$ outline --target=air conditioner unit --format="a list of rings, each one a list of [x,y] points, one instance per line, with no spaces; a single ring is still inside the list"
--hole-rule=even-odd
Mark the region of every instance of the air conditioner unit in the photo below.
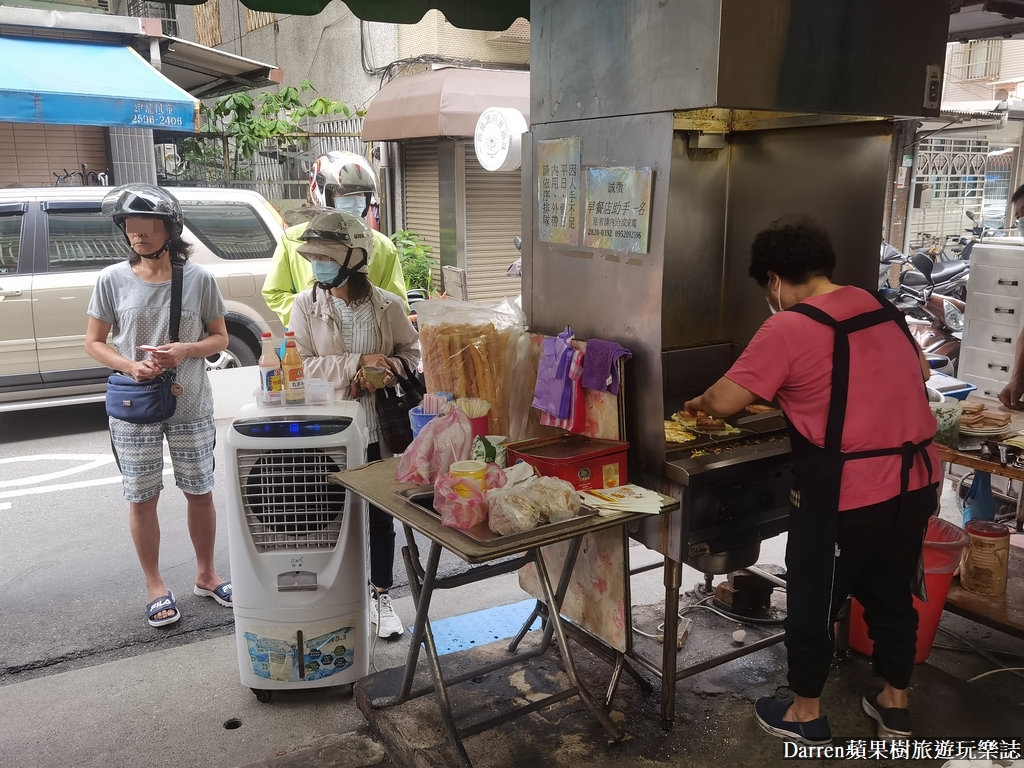
[[[183,168],[183,162],[177,150],[177,146],[172,143],[154,144],[155,156],[155,160],[157,173],[169,174],[174,175],[180,173]]]

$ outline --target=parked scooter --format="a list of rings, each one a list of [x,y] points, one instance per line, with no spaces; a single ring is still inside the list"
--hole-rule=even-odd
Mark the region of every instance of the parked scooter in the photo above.
[[[933,261],[929,255],[919,251],[910,257],[904,257],[900,263],[910,264],[911,268],[902,270],[899,277],[899,287],[907,286],[919,292],[926,287],[937,293],[965,301],[969,279],[970,264],[968,251],[968,258],[937,262]],[[902,255],[898,251],[889,254],[890,264]],[[922,268],[925,264],[930,265],[927,276]]]
[[[938,355],[948,359],[951,374],[955,375],[958,365],[966,304],[956,297],[940,293],[932,278],[934,264],[927,256],[916,254],[911,258],[913,264],[924,277],[927,284],[920,288],[903,283],[899,289],[896,306],[904,312],[912,334],[927,356]]]
[[[966,229],[967,235],[962,235],[949,246],[948,251],[957,259],[969,262],[972,250],[975,244],[985,238],[1006,237],[1006,231],[1002,229],[995,229],[985,225],[970,211],[965,211],[965,215],[971,220],[972,226]]]
[[[965,302],[969,275],[969,260],[955,260],[935,263],[926,253],[920,251],[909,257],[888,243],[882,242],[880,251],[879,272],[879,288],[891,302],[897,303],[898,289],[905,285],[918,291],[929,286],[937,293],[950,296]],[[890,269],[893,264],[900,264],[899,278],[894,288],[891,284]],[[918,262],[931,264],[931,282],[915,264]]]

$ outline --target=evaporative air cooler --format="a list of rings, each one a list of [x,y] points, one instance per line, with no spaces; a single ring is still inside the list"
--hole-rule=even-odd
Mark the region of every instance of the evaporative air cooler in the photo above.
[[[366,428],[360,405],[350,401],[327,405],[276,407],[245,406],[231,425],[226,442],[229,480],[228,533],[238,662],[242,684],[252,689],[260,701],[269,701],[274,690],[300,689],[351,684],[368,673],[369,627],[365,543],[365,501],[328,480],[330,474],[365,464]]]

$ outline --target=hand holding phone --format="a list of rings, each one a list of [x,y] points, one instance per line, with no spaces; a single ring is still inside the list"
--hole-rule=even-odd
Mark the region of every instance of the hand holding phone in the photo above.
[[[155,353],[159,351],[158,347],[151,345],[139,345],[137,348],[142,351],[151,353]]]
[[[390,372],[375,366],[362,366],[361,371],[364,381],[374,389],[381,389],[385,387],[385,382]]]

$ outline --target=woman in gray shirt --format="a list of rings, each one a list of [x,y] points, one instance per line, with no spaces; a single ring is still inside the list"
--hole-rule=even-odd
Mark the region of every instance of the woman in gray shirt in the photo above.
[[[214,565],[216,514],[212,496],[215,436],[212,392],[205,371],[205,358],[227,348],[226,309],[213,276],[201,267],[187,262],[192,246],[182,238],[183,218],[178,201],[165,190],[150,185],[132,184],[113,189],[104,200],[104,207],[125,234],[132,252],[128,260],[101,270],[88,309],[86,352],[100,363],[141,381],[155,378],[165,370],[175,370],[176,413],[162,423],[138,424],[109,418],[112,448],[123,478],[123,493],[129,504],[130,530],[148,590],[147,621],[154,627],[171,625],[180,619],[173,592],[165,584],[159,570],[160,527],[156,506],[163,486],[163,442],[166,437],[176,483],[187,499],[187,524],[197,560],[194,594],[211,597],[224,606],[231,606],[231,583],[218,577]],[[182,301],[178,342],[170,342],[170,315],[172,262],[183,265]]]

